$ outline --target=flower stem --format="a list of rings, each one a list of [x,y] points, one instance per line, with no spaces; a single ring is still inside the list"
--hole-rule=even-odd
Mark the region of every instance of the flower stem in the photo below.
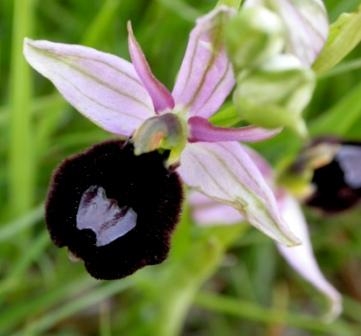
[[[122,1],[116,0],[106,0],[103,4],[98,13],[92,22],[89,26],[85,35],[82,40],[82,44],[95,47],[98,45],[100,40],[105,36],[107,31],[109,27],[109,22],[112,22],[114,17],[118,14],[118,9]]]
[[[176,336],[180,334],[188,311],[199,289],[202,285],[217,269],[223,259],[224,254],[227,247],[244,233],[246,225],[239,226],[217,227],[206,229],[195,229],[196,233],[196,237],[194,237],[194,231],[186,249],[183,249],[183,255],[171,256],[167,267],[161,268],[165,270],[161,275],[157,272],[157,277],[151,298],[147,297],[147,302],[152,302],[147,309],[151,315],[147,322],[148,324],[138,335]]]
[[[9,167],[9,175],[10,213],[19,215],[24,213],[31,208],[34,198],[35,173],[34,164],[34,153],[32,145],[32,136],[33,129],[30,110],[31,102],[31,81],[29,69],[22,54],[22,46],[24,37],[29,36],[33,25],[33,14],[36,0],[14,0],[13,34],[12,41],[11,76],[12,80],[11,85],[10,103],[11,105],[10,126]]]

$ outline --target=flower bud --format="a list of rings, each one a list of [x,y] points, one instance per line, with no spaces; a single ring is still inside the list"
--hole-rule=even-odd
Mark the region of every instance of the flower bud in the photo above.
[[[225,37],[227,48],[236,73],[247,67],[257,66],[269,58],[279,53],[284,48],[283,30],[283,26],[281,21],[276,14],[261,6],[255,6],[255,7],[243,9],[234,17],[230,21],[227,26]]]
[[[285,32],[285,51],[297,57],[303,65],[310,66],[314,61],[324,45],[328,35],[329,27],[328,23],[327,12],[322,0],[247,0],[243,3],[245,8],[252,8],[261,6],[265,6],[278,16],[284,26]]]
[[[273,57],[258,68],[249,72],[244,72],[239,75],[237,79],[237,86],[233,97],[235,105],[243,118],[252,123],[266,128],[287,127],[304,137],[307,133],[306,127],[301,115],[303,110],[310,100],[315,86],[315,76],[312,70],[303,66],[297,58],[291,55],[286,54],[282,54]]]

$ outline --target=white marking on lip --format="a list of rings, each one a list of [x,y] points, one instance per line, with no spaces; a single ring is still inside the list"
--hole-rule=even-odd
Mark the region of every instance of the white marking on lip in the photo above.
[[[86,229],[91,229],[96,235],[96,247],[104,246],[123,236],[132,230],[136,226],[137,218],[137,214],[131,207],[124,206],[120,208],[117,203],[116,200],[107,198],[105,190],[101,187],[92,185],[82,195],[78,209],[76,219],[76,226],[79,230]]]

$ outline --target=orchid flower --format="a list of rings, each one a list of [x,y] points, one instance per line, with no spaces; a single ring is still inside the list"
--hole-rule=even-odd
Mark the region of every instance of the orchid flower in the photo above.
[[[361,163],[361,145],[359,141],[352,141],[333,136],[321,136],[315,138],[306,146],[301,151],[294,162],[284,168],[278,179],[290,188],[294,194],[306,204],[317,209],[324,214],[336,214],[349,210],[358,205],[361,198],[361,176],[359,168]]]
[[[288,245],[295,245],[301,243],[290,230],[281,217],[273,194],[257,167],[250,158],[247,152],[237,141],[259,141],[275,135],[280,130],[267,130],[251,126],[240,128],[223,128],[212,125],[207,119],[217,111],[231,91],[235,83],[232,67],[227,57],[222,37],[224,23],[236,12],[227,6],[219,6],[207,15],[198,19],[190,35],[187,48],[172,93],[156,79],[151,70],[129,24],[128,29],[129,51],[132,63],[118,57],[83,46],[40,41],[25,40],[24,53],[29,64],[41,74],[51,80],[66,100],[81,113],[106,131],[124,137],[131,137],[136,156],[159,149],[171,150],[168,166],[177,172],[186,184],[213,199],[233,207],[245,217],[249,223],[280,243]],[[110,241],[123,234],[119,232],[112,237],[104,237],[104,241]],[[103,203],[102,192],[98,190],[99,196],[91,195]]]
[[[325,317],[328,321],[332,320],[338,316],[342,309],[341,296],[338,292],[326,279],[323,275],[318,266],[313,252],[307,225],[300,206],[295,198],[283,188],[275,186],[274,178],[272,169],[268,163],[257,153],[249,148],[245,148],[254,162],[262,173],[277,196],[277,203],[282,216],[289,226],[302,240],[302,245],[289,247],[277,243],[277,247],[280,253],[294,270],[295,270],[307,281],[324,294],[330,304],[329,312]],[[217,203],[203,195],[195,192],[190,195],[190,203],[193,209],[193,216],[197,223],[204,226],[217,225],[230,225],[240,223],[246,219],[232,208],[223,204]]]

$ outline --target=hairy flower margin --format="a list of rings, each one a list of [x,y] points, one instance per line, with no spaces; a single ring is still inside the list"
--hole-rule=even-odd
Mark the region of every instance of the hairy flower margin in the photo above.
[[[24,53],[27,60],[39,73],[51,80],[66,100],[85,116],[110,133],[124,137],[130,137],[137,133],[149,120],[157,119],[162,123],[166,115],[173,114],[184,125],[186,140],[180,150],[177,171],[184,182],[207,197],[222,204],[226,214],[230,209],[251,224],[281,244],[291,246],[301,243],[293,233],[297,233],[305,245],[293,248],[284,246],[280,248],[285,257],[296,270],[327,295],[333,303],[333,316],[340,312],[340,295],[325,281],[314,260],[311,248],[302,215],[295,216],[298,208],[297,204],[289,198],[282,202],[277,201],[261,167],[254,159],[248,148],[242,145],[238,141],[259,141],[275,135],[279,130],[272,131],[252,126],[241,128],[222,128],[211,125],[207,119],[216,112],[234,87],[235,81],[231,65],[228,59],[222,39],[224,22],[236,12],[227,6],[219,6],[207,15],[198,19],[195,27],[191,32],[186,52],[173,89],[172,93],[162,84],[153,75],[142,51],[134,36],[130,25],[128,25],[129,49],[132,63],[118,57],[83,46],[40,41],[25,40]],[[162,134],[164,140],[172,136],[170,126],[165,122],[167,130]],[[307,264],[306,268],[300,266],[301,262]],[[325,286],[332,289],[323,290]]]

